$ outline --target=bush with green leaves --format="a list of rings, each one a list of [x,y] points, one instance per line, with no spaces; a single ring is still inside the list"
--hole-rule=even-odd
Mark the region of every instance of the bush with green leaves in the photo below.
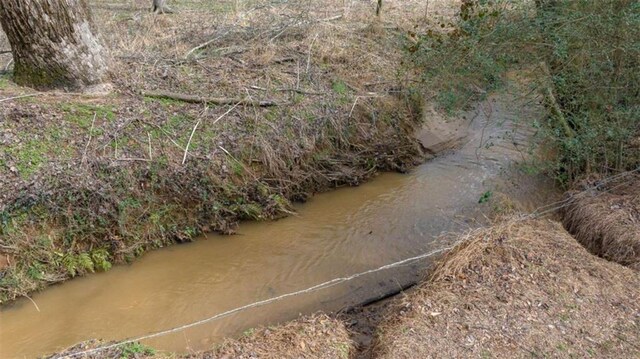
[[[557,156],[554,161],[545,161],[542,169],[550,171],[564,184],[586,173],[619,171],[638,168],[640,160],[640,2],[633,0],[542,0],[530,1],[498,0],[464,0],[456,20],[449,22],[442,20],[408,46],[408,53],[412,63],[422,70],[425,85],[432,89],[441,108],[450,113],[460,110],[473,101],[480,100],[485,93],[502,85],[505,72],[514,67],[535,69],[537,89],[549,88],[546,104],[557,111],[551,111],[546,122],[541,128],[543,142],[553,147]]]

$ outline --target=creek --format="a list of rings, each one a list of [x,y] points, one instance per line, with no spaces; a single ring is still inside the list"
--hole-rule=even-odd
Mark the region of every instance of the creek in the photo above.
[[[479,198],[486,194],[506,193],[525,210],[531,210],[552,200],[556,195],[553,184],[539,176],[524,175],[513,164],[525,158],[532,129],[523,124],[542,113],[538,107],[509,99],[497,101],[492,97],[454,124],[441,122],[450,131],[449,140],[444,141],[444,152],[407,174],[385,173],[358,187],[344,188],[313,196],[308,202],[297,206],[297,214],[274,222],[243,222],[235,236],[207,235],[192,243],[177,245],[151,252],[129,265],[116,266],[108,272],[90,275],[48,288],[32,297],[40,311],[28,300],[24,298],[0,310],[0,358],[34,357],[60,350],[87,339],[120,340],[186,324],[250,303],[313,286],[331,279],[361,272],[441,247],[438,237],[444,233],[463,230],[481,225],[500,202],[491,199],[486,203],[479,203]],[[320,310],[334,311],[416,281],[427,261],[372,274],[331,288],[293,297],[145,342],[158,349],[184,353],[208,348],[225,337],[237,335],[252,327],[277,323]],[[438,133],[436,125],[422,135],[428,143]]]

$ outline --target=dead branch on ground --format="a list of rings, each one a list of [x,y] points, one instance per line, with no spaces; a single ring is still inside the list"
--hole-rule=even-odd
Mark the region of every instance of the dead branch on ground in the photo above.
[[[278,104],[274,101],[269,100],[263,101],[256,101],[245,99],[218,97],[204,97],[164,91],[141,91],[141,95],[145,97],[170,99],[190,103],[200,103],[218,105],[233,105],[235,104],[245,106],[266,107],[277,106]]]

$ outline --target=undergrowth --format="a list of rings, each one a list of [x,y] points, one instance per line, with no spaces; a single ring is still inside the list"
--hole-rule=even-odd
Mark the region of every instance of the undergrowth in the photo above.
[[[430,24],[433,28],[408,40],[407,52],[411,62],[421,68],[425,85],[432,89],[441,108],[449,112],[459,111],[473,101],[481,100],[486,92],[501,87],[506,71],[516,68],[535,69],[531,92],[545,94],[545,101],[550,111],[546,123],[534,124],[539,127],[539,143],[546,147],[552,158],[545,158],[535,164],[538,169],[552,174],[563,184],[569,184],[578,177],[594,172],[603,173],[633,169],[640,164],[640,28],[640,3],[631,0],[521,1],[499,0],[467,0],[462,2],[458,20],[452,22],[443,20]]]

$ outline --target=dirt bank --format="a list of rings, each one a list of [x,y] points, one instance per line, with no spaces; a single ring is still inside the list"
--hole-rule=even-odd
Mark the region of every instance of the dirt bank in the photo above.
[[[113,55],[114,94],[102,99],[69,94],[41,94],[12,85],[9,72],[0,76],[0,171],[0,258],[0,303],[84,273],[109,269],[115,263],[129,262],[149,249],[189,240],[206,231],[233,232],[236,224],[242,219],[265,220],[289,214],[291,201],[303,201],[313,193],[344,185],[356,185],[383,170],[403,171],[424,159],[426,154],[412,135],[419,121],[423,96],[411,79],[410,71],[401,64],[406,29],[424,17],[420,2],[389,3],[384,22],[373,21],[370,3],[312,2],[298,5],[228,1],[176,4],[177,14],[166,17],[149,14],[146,2],[91,2],[97,22]],[[141,91],[162,91],[230,99],[230,105],[205,105],[139,95]],[[262,107],[237,104],[241,101],[267,101],[275,106]],[[8,46],[0,34],[0,46]],[[34,97],[14,98],[28,93]]]
[[[458,357],[593,357],[604,358],[637,357],[640,353],[640,322],[640,276],[634,271],[591,255],[566,233],[559,223],[543,220],[531,221],[509,221],[492,227],[471,232],[463,238],[464,242],[448,253],[433,270],[428,279],[414,292],[402,299],[388,321],[379,327],[375,354],[381,358]]]
[[[576,189],[567,193],[569,204],[563,212],[563,223],[565,227],[584,246],[594,254],[640,271],[640,177],[636,174],[622,175],[613,180],[586,180],[576,186]]]

